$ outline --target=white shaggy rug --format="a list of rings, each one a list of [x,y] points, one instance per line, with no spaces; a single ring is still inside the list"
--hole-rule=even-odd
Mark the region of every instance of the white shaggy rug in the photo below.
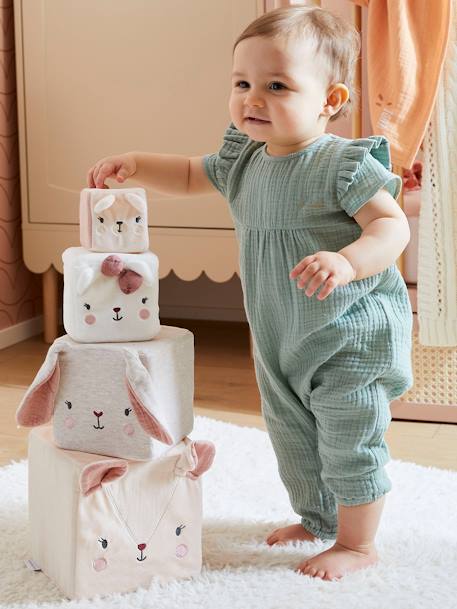
[[[148,590],[87,601],[64,601],[57,589],[42,572],[31,572],[23,564],[27,557],[26,461],[0,468],[0,608],[133,609],[314,609],[457,609],[457,473],[393,460],[387,467],[394,489],[389,493],[378,537],[379,563],[374,567],[348,575],[338,582],[327,582],[296,574],[293,569],[302,559],[330,546],[319,542],[269,548],[263,541],[267,533],[276,527],[297,522],[277,473],[276,462],[267,434],[256,429],[244,428],[200,417],[191,436],[195,439],[210,439],[216,444],[217,454],[213,468],[204,475],[204,568],[199,578],[163,585],[153,582]]]

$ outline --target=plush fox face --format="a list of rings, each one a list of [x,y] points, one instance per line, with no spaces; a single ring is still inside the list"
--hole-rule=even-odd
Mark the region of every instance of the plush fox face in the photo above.
[[[64,325],[67,332],[73,339],[82,342],[116,342],[146,340],[154,337],[159,330],[158,303],[158,261],[156,256],[150,251],[139,254],[110,254],[90,252],[83,248],[69,248],[63,253],[64,269]]]
[[[149,246],[146,192],[141,188],[133,189],[85,189],[81,192],[80,205],[80,229],[81,243],[84,247],[93,251],[104,252],[117,252],[132,253],[146,251]]]

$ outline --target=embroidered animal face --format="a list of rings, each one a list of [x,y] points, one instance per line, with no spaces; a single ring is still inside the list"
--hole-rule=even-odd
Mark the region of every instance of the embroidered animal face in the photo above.
[[[189,382],[182,378],[181,387],[176,387],[175,375],[165,372],[178,365],[183,373],[187,367],[192,373],[193,357],[193,340],[179,343],[182,354],[178,360],[173,359],[169,343],[162,350],[157,340],[155,355],[147,358],[134,348],[103,348],[81,345],[74,347],[60,340],[51,348],[43,365],[21,403],[17,415],[18,424],[29,426],[41,425],[53,418],[54,440],[60,448],[133,459],[147,459],[157,457],[191,431],[193,422],[192,410],[193,376]],[[145,365],[147,360],[151,373]]]
[[[146,251],[149,247],[146,193],[143,189],[137,188],[135,189],[84,189],[81,194],[81,211],[80,215],[81,241],[83,246],[93,251],[108,252],[112,251],[129,253]]]
[[[93,518],[86,533],[85,567],[89,577],[102,577],[110,571],[126,570],[132,574],[139,568],[163,573],[164,565],[168,574],[178,575],[194,563],[199,564],[201,560],[201,492],[199,478],[211,466],[215,451],[213,443],[203,441],[192,442],[187,438],[169,451],[160,461],[128,464],[128,469],[112,462],[96,463],[85,467],[80,476],[80,488],[85,496],[80,500],[88,506],[93,502],[104,506],[103,518]],[[110,473],[116,467],[117,473]],[[87,506],[86,513],[91,513]]]
[[[76,340],[83,342],[110,342],[146,340],[156,335],[159,330],[158,309],[158,262],[156,256],[150,252],[139,254],[116,254],[108,255],[88,252],[82,248],[69,248],[64,254],[64,326],[69,335]]]

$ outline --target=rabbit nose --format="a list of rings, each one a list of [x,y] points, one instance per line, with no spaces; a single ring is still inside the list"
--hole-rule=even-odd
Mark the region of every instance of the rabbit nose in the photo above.
[[[123,223],[123,221],[116,221],[116,223],[118,226],[118,232],[121,232],[121,227]]]
[[[116,307],[112,309],[114,310],[113,311],[116,313],[117,313],[121,310],[120,307]]]
[[[103,415],[103,411],[99,412],[95,411],[93,411],[93,414],[97,417],[99,417]]]
[[[147,547],[145,543],[140,543],[142,544],[138,544],[138,550],[142,551]]]

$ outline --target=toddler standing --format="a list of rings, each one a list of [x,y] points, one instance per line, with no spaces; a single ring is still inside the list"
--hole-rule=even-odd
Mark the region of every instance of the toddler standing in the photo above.
[[[390,457],[383,437],[391,420],[389,403],[412,386],[411,357],[412,312],[406,288],[395,262],[409,241],[408,221],[396,202],[402,179],[390,172],[389,144],[381,135],[351,140],[325,132],[328,123],[347,111],[351,102],[353,73],[360,46],[358,34],[350,25],[324,9],[296,6],[273,11],[252,22],[234,43],[232,89],[229,105],[231,120],[220,151],[200,158],[132,152],[99,160],[88,174],[88,186],[102,188],[109,177],[121,182],[130,177],[162,193],[198,195],[219,190],[229,201],[240,249],[240,268],[245,307],[254,341],[254,359],[265,421],[278,461],[280,475],[301,523],[273,531],[266,541],[271,545],[296,540],[336,540],[333,546],[296,566],[299,572],[329,580],[376,563],[375,537],[390,482],[384,468]]]

